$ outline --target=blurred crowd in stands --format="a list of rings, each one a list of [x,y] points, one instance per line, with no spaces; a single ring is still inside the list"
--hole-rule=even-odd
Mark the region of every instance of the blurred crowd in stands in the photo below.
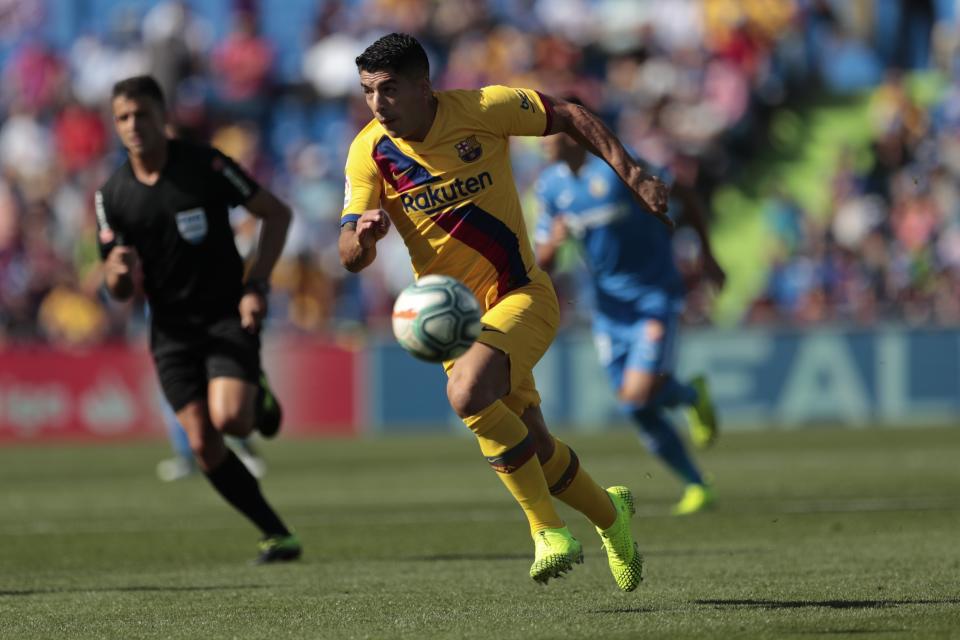
[[[767,199],[767,223],[776,241],[768,285],[743,312],[744,321],[758,323],[901,320],[924,323],[960,323],[960,84],[952,84],[960,38],[953,0],[343,0],[192,0],[89,0],[0,0],[0,117],[0,341],[41,340],[76,346],[135,334],[145,326],[143,304],[117,305],[104,297],[94,232],[93,193],[123,159],[110,122],[109,93],[115,80],[150,72],[163,84],[178,135],[212,142],[292,204],[296,218],[271,296],[271,326],[310,332],[385,324],[395,294],[411,280],[405,249],[391,237],[364,278],[343,272],[335,250],[342,196],[342,168],[348,143],[369,117],[358,88],[354,58],[369,42],[394,29],[417,35],[428,49],[436,88],[471,88],[494,83],[535,88],[554,95],[575,93],[610,123],[628,145],[647,161],[669,167],[677,179],[700,189],[707,202],[718,186],[735,179],[764,141],[772,113],[821,95],[872,92],[873,152],[865,162],[852,150],[831,181],[832,205],[827,216],[812,215],[774,185]],[[939,68],[949,87],[932,108],[921,108],[904,89],[903,74]],[[525,205],[543,158],[538,139],[516,140],[514,168]],[[708,322],[711,302],[695,281],[696,248],[680,235],[678,257],[691,282],[690,322]],[[252,250],[258,227],[238,210],[234,220],[242,253]]]

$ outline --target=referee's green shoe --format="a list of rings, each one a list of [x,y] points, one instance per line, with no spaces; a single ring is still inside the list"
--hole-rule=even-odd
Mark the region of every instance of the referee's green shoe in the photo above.
[[[686,416],[690,429],[691,439],[695,446],[701,449],[707,448],[714,443],[718,435],[719,429],[718,420],[705,376],[700,375],[695,377],[690,381],[690,385],[696,390],[697,396],[696,402],[686,409]]]
[[[255,564],[266,564],[296,560],[302,555],[302,547],[297,536],[292,533],[288,535],[271,535],[264,538],[258,544],[259,550],[259,554],[253,562]]]
[[[282,423],[283,411],[268,382],[265,374],[261,372],[258,384],[258,391],[256,399],[256,428],[264,438],[273,438],[278,432]]]

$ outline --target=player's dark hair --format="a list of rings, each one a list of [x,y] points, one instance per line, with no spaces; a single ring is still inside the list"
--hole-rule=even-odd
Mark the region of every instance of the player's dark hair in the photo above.
[[[407,34],[393,33],[382,37],[366,48],[356,59],[358,70],[367,72],[388,71],[410,77],[420,75],[429,78],[429,62],[425,51],[420,43],[414,37]]]
[[[574,104],[582,107],[586,107],[585,106],[581,99],[577,95],[573,94],[566,94],[560,98],[566,102]]]
[[[132,99],[141,98],[148,98],[154,100],[161,108],[165,110],[166,106],[164,95],[159,83],[151,76],[147,75],[141,75],[124,79],[119,81],[113,86],[111,100],[121,96]]]

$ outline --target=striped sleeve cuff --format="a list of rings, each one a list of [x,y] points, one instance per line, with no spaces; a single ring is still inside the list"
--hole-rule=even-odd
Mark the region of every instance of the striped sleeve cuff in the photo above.
[[[541,92],[537,91],[539,97],[544,108],[546,119],[546,124],[542,136],[546,136],[550,134],[553,120],[553,107],[552,105]]]
[[[361,216],[360,214],[347,214],[340,217],[340,226],[341,228],[345,225],[352,222],[354,223],[358,221]]]

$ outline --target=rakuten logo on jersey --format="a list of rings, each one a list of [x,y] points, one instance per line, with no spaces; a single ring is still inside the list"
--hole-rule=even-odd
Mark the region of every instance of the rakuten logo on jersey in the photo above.
[[[483,172],[476,176],[470,177],[465,180],[459,178],[442,186],[427,185],[420,191],[416,193],[404,193],[400,196],[405,213],[419,212],[428,215],[434,214],[450,206],[468,198],[492,186],[493,182],[492,176],[487,172]]]

